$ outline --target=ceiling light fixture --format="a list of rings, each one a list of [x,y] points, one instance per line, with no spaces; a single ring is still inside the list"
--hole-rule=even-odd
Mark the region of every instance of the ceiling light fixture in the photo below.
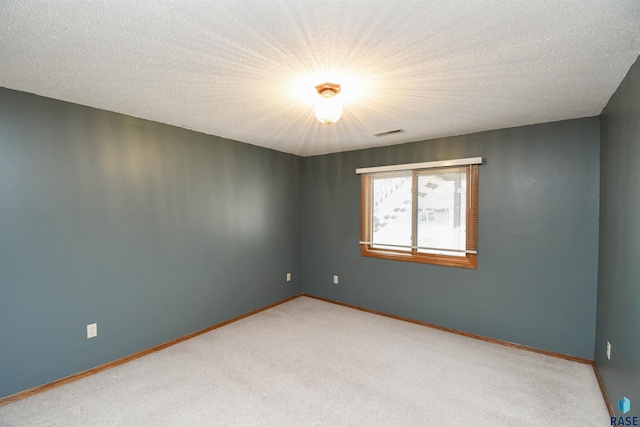
[[[320,97],[317,101],[314,110],[315,116],[321,123],[330,124],[339,120],[343,111],[343,107],[341,101],[337,98],[337,94],[342,90],[339,84],[331,83],[327,82],[316,86],[316,89]]]

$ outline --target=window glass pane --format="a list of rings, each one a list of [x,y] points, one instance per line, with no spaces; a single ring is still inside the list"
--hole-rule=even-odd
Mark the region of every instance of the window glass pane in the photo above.
[[[465,252],[456,252],[446,251],[446,249],[466,250],[466,169],[460,169],[448,170],[421,172],[417,178],[417,198],[418,202],[417,223],[418,238],[417,243],[418,247],[435,249],[418,249],[419,252],[432,253],[460,256],[465,256]]]
[[[412,185],[412,179],[410,175],[405,176],[377,177],[372,179],[372,239],[374,246],[380,248],[410,251],[412,227],[411,223]],[[384,245],[400,245],[405,247],[386,246]]]

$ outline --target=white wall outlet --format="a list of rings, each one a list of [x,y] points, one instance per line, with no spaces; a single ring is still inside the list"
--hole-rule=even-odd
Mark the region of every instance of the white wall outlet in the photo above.
[[[611,345],[609,341],[607,341],[607,359],[610,360],[611,358]]]
[[[286,278],[287,282],[291,281],[291,273],[287,273]]]
[[[95,323],[87,325],[87,338],[92,338],[97,336],[97,323]]]
[[[334,275],[333,278],[333,283],[337,285],[339,283],[339,279],[337,275]]]

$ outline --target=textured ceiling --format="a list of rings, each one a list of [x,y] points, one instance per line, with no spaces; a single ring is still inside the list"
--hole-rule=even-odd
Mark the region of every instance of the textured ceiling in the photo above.
[[[636,0],[592,0],[300,1],[113,1],[33,1],[1,0],[0,5],[0,86],[179,126],[256,145],[305,156],[406,142],[494,129],[598,115],[640,53],[640,2]],[[344,113],[340,122],[323,126],[313,116],[314,86],[327,80],[341,84]],[[375,133],[400,128],[406,132],[375,138]]]

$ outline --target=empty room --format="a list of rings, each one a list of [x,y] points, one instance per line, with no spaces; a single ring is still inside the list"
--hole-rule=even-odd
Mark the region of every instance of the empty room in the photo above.
[[[348,1],[61,1],[7,0],[0,3],[0,426],[157,426],[161,425],[322,426],[591,426],[640,424],[640,35],[640,3],[636,0]]]

